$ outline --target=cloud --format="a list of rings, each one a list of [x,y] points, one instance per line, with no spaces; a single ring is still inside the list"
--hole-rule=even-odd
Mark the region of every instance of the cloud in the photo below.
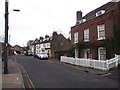
[[[70,27],[74,26],[76,22],[76,11],[81,10],[83,11],[83,15],[84,15],[89,12],[110,1],[110,0],[72,0],[33,0],[9,0],[9,10],[15,9],[19,9],[21,10],[19,13],[10,11],[9,18],[9,34],[11,34],[11,43],[12,45],[16,44],[16,42],[22,45],[27,43],[27,41],[32,39],[39,38],[39,36],[43,36],[47,34],[49,34],[48,35],[52,33],[52,31],[59,30],[67,37],[70,30]],[[3,33],[4,33],[4,14],[0,16],[0,32]],[[4,4],[4,0],[1,0],[0,9],[0,11],[4,13]]]

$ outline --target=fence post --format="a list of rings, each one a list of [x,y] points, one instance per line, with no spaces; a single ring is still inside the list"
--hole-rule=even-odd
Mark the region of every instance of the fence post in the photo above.
[[[115,55],[116,67],[118,66],[118,55],[115,54]]]
[[[106,63],[106,70],[109,70],[109,63],[108,62],[109,60],[107,58]]]
[[[95,65],[95,61],[93,62],[94,64],[94,68],[96,68]]]
[[[60,56],[60,60],[62,63],[62,56]]]

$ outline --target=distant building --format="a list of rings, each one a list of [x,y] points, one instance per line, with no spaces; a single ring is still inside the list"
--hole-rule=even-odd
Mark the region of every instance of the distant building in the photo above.
[[[60,56],[67,56],[68,54],[68,50],[70,49],[71,41],[70,40],[65,38],[62,34],[58,34],[55,32],[53,32],[53,34],[51,42],[51,53],[52,57],[59,59],[60,59]]]
[[[7,53],[8,51],[8,56],[13,55],[13,51],[14,51],[12,46],[9,44],[8,43]],[[4,43],[0,42],[0,57],[3,57],[4,51]]]
[[[12,47],[9,43],[8,45],[8,55],[10,56],[14,54],[14,50],[13,45]]]
[[[4,43],[0,42],[0,59],[2,59],[3,51],[3,44]]]
[[[67,55],[67,52],[70,46],[70,40],[66,39],[62,34],[57,34],[57,32],[53,32],[53,36],[49,37],[50,36],[46,35],[45,38],[41,37],[39,39],[35,39],[31,44],[32,45],[27,46],[32,48],[29,49],[32,50],[34,53],[34,55],[40,52],[41,49],[45,49],[45,52],[48,54],[49,58],[58,58],[56,59],[60,58],[61,55]]]
[[[34,40],[30,40],[27,42],[27,46],[31,45],[31,44],[33,41]]]
[[[106,3],[106,4],[90,12],[84,16],[82,16],[82,11],[78,11],[76,14],[76,22],[75,26],[71,27],[71,40],[73,46],[74,44],[75,50],[75,57],[80,58],[90,58],[100,60],[105,60],[114,57],[115,54],[120,54],[120,0],[114,0],[114,1]]]
[[[15,50],[18,54],[22,54],[20,53],[23,52],[23,48],[18,45],[14,45],[16,46],[13,46],[14,52]]]

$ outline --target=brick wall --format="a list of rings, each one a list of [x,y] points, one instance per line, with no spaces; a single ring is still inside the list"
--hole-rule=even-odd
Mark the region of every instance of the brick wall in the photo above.
[[[106,36],[105,34],[106,38],[112,36],[113,36],[112,27],[112,22],[113,12],[110,12],[106,14],[96,18],[90,20],[85,22],[86,23],[83,23],[73,27],[71,27],[71,39],[73,44],[74,42],[74,33],[77,32],[78,32],[79,40],[79,41],[83,41],[83,38],[84,30],[89,28],[90,32],[89,31],[90,37],[90,41],[94,41],[93,40],[97,41],[98,37],[97,29],[97,25],[105,24],[105,29],[106,33],[105,31]]]
[[[117,36],[115,35],[114,34],[114,28],[113,26],[115,22],[116,24],[119,28],[120,22],[120,2],[118,3],[112,2],[112,3],[110,2],[98,8],[87,14],[83,17],[85,20],[85,17],[87,21],[83,23],[75,25],[76,26],[71,27],[71,40],[72,44],[76,45],[74,43],[74,33],[77,32],[78,32],[78,40],[79,42],[83,42],[86,44],[90,45],[89,44],[89,42],[91,42],[98,42],[94,44],[94,48],[91,48],[92,58],[94,59],[98,59],[98,48],[100,47],[104,47],[104,43],[105,44],[103,40],[99,41],[100,40],[96,40],[98,39],[98,35],[97,26],[100,25],[104,24],[105,26],[105,38],[108,39],[111,37]],[[91,41],[87,42],[84,42],[84,40],[83,40],[84,38],[84,31],[85,29],[89,29],[89,40]],[[107,58],[115,57],[114,56],[115,53],[117,53],[113,51],[113,48],[109,48],[109,50],[107,50],[107,56],[106,54]],[[96,12],[100,11],[98,10],[105,10],[105,13],[103,15],[96,17],[95,16]],[[80,51],[79,49],[81,48],[75,47],[78,48],[79,52],[79,56],[82,57],[84,56],[83,50]],[[84,50],[85,49],[88,47],[84,46]],[[117,32],[120,33],[119,29]],[[79,47],[81,47],[80,44]],[[109,51],[109,55],[108,53]]]

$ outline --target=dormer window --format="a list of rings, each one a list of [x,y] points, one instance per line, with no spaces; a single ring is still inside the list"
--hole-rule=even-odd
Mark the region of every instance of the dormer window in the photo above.
[[[86,19],[83,19],[79,21],[78,20],[79,24],[86,22]]]
[[[49,41],[49,38],[46,38],[47,41]]]
[[[39,41],[42,42],[42,40]]]
[[[97,17],[105,13],[105,10],[101,10],[96,13],[96,17]]]
[[[50,37],[50,40],[52,40],[52,37]]]

